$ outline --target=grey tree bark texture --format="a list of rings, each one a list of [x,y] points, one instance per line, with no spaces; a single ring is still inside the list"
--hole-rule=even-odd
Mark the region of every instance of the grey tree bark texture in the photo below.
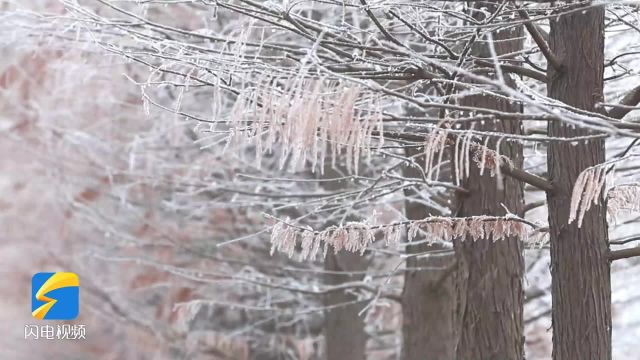
[[[364,317],[357,314],[364,308],[365,302],[350,303],[357,300],[356,296],[345,290],[328,292],[325,296],[325,306],[337,306],[325,311],[325,323],[324,332],[326,344],[326,360],[365,360],[367,336],[364,325]],[[337,254],[329,250],[325,262],[325,270],[335,272],[363,271],[367,269],[366,257],[354,253],[343,251]],[[362,273],[358,275],[330,274],[325,274],[325,283],[332,285],[337,285],[347,282],[361,280],[364,274]]]
[[[490,238],[475,241],[469,236],[465,239],[455,239],[454,243],[458,265],[459,306],[460,330],[456,359],[492,360],[503,359],[524,359],[523,315],[524,294],[522,281],[524,270],[523,248],[519,238],[511,237],[497,241]],[[507,214],[505,208],[515,215],[523,216],[524,202],[523,183],[510,177],[492,176],[486,168],[481,176],[479,166],[471,166],[469,175],[463,184],[470,194],[457,196],[459,216],[491,215],[500,216]],[[495,52],[499,55],[515,52],[522,47],[522,28],[518,27],[511,30],[493,33]],[[521,105],[509,102],[490,95],[472,95],[461,100],[464,105],[495,109],[509,112],[521,112]],[[519,168],[523,162],[523,149],[520,143],[492,138],[488,142],[489,148],[496,149],[499,145],[499,152],[510,159]],[[473,129],[518,134],[522,133],[521,122],[496,118],[494,121],[476,122]],[[487,58],[491,57],[488,38],[480,38],[472,49],[473,55]],[[503,74],[506,85],[515,87],[514,80],[508,74]],[[496,11],[495,2],[490,5],[490,11]],[[485,2],[473,6],[488,6]]]
[[[366,353],[367,335],[365,329],[364,317],[358,314],[365,306],[365,302],[357,302],[357,297],[347,289],[329,292],[324,295],[323,305],[329,308],[325,312],[324,334],[325,338],[325,355],[327,360],[366,360]],[[324,276],[326,285],[338,285],[348,282],[358,281],[362,279],[368,267],[368,257],[346,251],[342,251],[337,254],[330,250],[325,259],[324,268],[327,272]],[[323,186],[326,190],[335,191],[348,186],[347,180],[326,182]],[[324,166],[324,177],[328,179],[340,177],[344,175],[337,169],[332,168],[330,162]]]
[[[605,161],[605,149],[603,140],[580,141],[577,145],[566,142],[553,142],[549,144],[548,151],[549,174],[555,190],[548,194],[549,218],[551,249],[553,348],[553,360],[591,359],[604,360],[611,359],[611,294],[610,271],[606,209],[602,204],[595,205],[586,213],[582,227],[578,228],[576,222],[568,225],[568,220],[572,190],[578,175],[587,168]],[[559,71],[548,65],[548,96],[577,108],[595,111],[595,104],[603,99],[604,45],[604,8],[600,6],[552,18],[550,22],[549,46],[554,54],[561,60],[563,66]],[[572,137],[593,134],[592,131],[573,127],[563,122],[555,121],[548,124],[549,137]]]
[[[421,360],[425,359],[442,360],[455,360],[456,331],[455,310],[455,287],[452,271],[455,266],[455,258],[451,249],[447,249],[441,245],[420,244],[407,246],[407,254],[422,254],[407,258],[402,297],[403,328],[402,360]],[[406,189],[405,213],[407,218],[411,220],[421,219],[433,215],[439,215],[439,211],[415,200],[419,195],[414,190]],[[407,167],[404,171],[404,175],[409,178],[420,178],[418,169]],[[415,159],[419,165],[424,163],[424,157]],[[416,151],[407,150],[407,155],[411,156],[416,155]],[[425,240],[417,237],[416,241]]]

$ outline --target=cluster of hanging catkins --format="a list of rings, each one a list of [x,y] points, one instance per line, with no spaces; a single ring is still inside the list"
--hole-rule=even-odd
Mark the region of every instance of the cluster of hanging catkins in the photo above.
[[[569,224],[577,220],[578,227],[581,227],[585,214],[592,206],[600,203],[601,194],[606,184],[607,172],[614,166],[610,163],[604,163],[586,169],[579,175],[574,186],[572,194],[569,218]],[[635,183],[633,184],[624,184],[613,186],[607,192],[607,212],[611,221],[615,221],[620,211],[624,210],[629,211],[640,211],[640,184]]]
[[[633,184],[623,184],[612,187],[607,194],[607,210],[610,220],[615,222],[620,211],[626,210],[627,211],[633,211],[640,212],[640,183],[635,183]]]
[[[500,155],[498,151],[490,149],[487,145],[488,137],[485,140],[484,146],[475,142],[476,135],[469,131],[463,135],[459,135],[455,136],[455,140],[449,138],[448,133],[446,129],[438,129],[428,135],[424,145],[424,156],[425,160],[424,169],[428,179],[438,180],[440,170],[443,156],[446,146],[449,144],[454,146],[453,157],[452,161],[455,183],[460,186],[461,181],[469,175],[470,169],[470,165],[472,160],[480,170],[481,177],[485,170],[489,170],[492,177],[497,175],[500,179],[500,168],[499,164],[504,163],[510,164],[512,162],[507,157]],[[500,143],[499,141],[496,148],[499,148]]]
[[[419,232],[423,233],[426,241],[432,242],[470,239],[474,240],[483,239],[501,240],[507,237],[516,237],[524,241],[528,239],[530,232],[530,225],[515,216],[498,217],[484,216],[462,218],[430,217],[422,220],[374,226],[362,223],[353,222],[340,226],[333,226],[321,231],[315,231],[310,228],[306,229],[290,225],[283,221],[279,221],[273,228],[271,234],[271,255],[276,251],[285,253],[292,258],[299,249],[299,259],[304,260],[308,259],[315,260],[320,250],[324,258],[331,247],[335,253],[342,250],[363,254],[369,245],[381,237],[387,246],[399,244],[402,237],[406,230],[408,242],[416,239]]]
[[[577,220],[578,222],[578,227],[581,227],[584,216],[591,207],[600,203],[601,194],[606,182],[608,169],[613,165],[604,163],[588,168],[581,172],[573,186],[573,191],[571,194],[571,205],[569,209],[569,224]]]
[[[357,174],[359,162],[362,154],[370,155],[370,150],[376,141],[379,148],[383,142],[382,106],[379,96],[365,92],[357,87],[346,87],[340,82],[321,80],[309,80],[302,74],[293,79],[277,79],[269,78],[258,80],[256,85],[240,93],[232,109],[229,124],[233,130],[229,142],[244,143],[248,137],[255,142],[258,167],[264,152],[274,152],[276,142],[281,152],[279,156],[280,167],[284,168],[287,163],[290,170],[299,170],[309,160],[313,172],[319,164],[321,173],[326,158],[330,155],[334,163],[337,155],[345,152],[347,171]],[[284,84],[285,88],[279,89],[277,83]],[[375,129],[380,136],[372,136]]]
[[[345,152],[347,172],[357,175],[361,154],[370,159],[371,149],[383,146],[383,127],[382,102],[378,95],[369,93],[358,87],[347,87],[340,82],[319,79],[309,80],[303,72],[292,79],[276,79],[268,76],[257,80],[255,85],[240,93],[232,108],[228,123],[232,132],[228,143],[241,144],[250,139],[255,143],[257,163],[259,167],[264,153],[273,152],[278,143],[280,167],[287,165],[290,170],[299,170],[310,160],[312,172],[319,166],[321,173],[326,159],[330,157],[334,166],[338,154]],[[492,175],[500,174],[499,162],[510,160],[487,147],[488,137],[483,145],[476,142],[479,137],[470,131],[450,137],[447,129],[435,128],[427,137],[424,144],[425,165],[424,169],[429,179],[437,180],[447,144],[455,147],[453,161],[455,181],[459,184],[468,174],[472,159],[483,173],[486,168]],[[280,89],[278,83],[285,87]]]
[[[568,222],[571,223],[577,220],[578,227],[581,227],[585,215],[592,205],[599,205],[602,190],[606,183],[607,170],[611,166],[606,164],[602,164],[585,169],[578,177],[574,185],[571,200],[569,219]]]

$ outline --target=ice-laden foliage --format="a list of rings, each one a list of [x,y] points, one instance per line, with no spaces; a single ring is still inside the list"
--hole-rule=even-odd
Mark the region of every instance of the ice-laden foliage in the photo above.
[[[345,152],[347,172],[357,174],[361,155],[366,155],[370,158],[372,146],[376,140],[379,148],[383,143],[382,105],[379,96],[364,92],[359,86],[347,86],[341,82],[318,79],[310,80],[301,75],[294,78],[267,78],[258,81],[254,87],[248,87],[239,94],[232,108],[228,123],[231,129],[229,144],[244,144],[249,138],[255,142],[257,163],[259,167],[263,154],[276,151],[276,143],[281,153],[279,157],[280,168],[284,168],[288,161],[290,170],[294,171],[302,168],[309,159],[312,172],[319,166],[321,171],[329,150],[334,165],[338,154]],[[279,90],[278,84],[282,84],[283,89]],[[379,136],[373,136],[374,130]]]
[[[487,145],[488,136],[484,145],[475,142],[476,135],[469,131],[464,134],[458,135],[451,137],[447,130],[438,129],[428,134],[424,144],[424,168],[428,178],[437,180],[446,146],[450,145],[454,147],[453,158],[452,165],[453,163],[454,178],[457,184],[469,175],[471,159],[477,165],[480,170],[481,177],[485,170],[489,170],[492,177],[497,175],[501,178],[500,168],[499,164],[512,164],[511,160],[506,156],[500,155],[499,151],[490,149]],[[495,148],[499,149],[500,141]]]
[[[583,220],[586,213],[592,206],[600,203],[601,195],[606,184],[607,175],[614,164],[609,163],[604,163],[586,169],[579,175],[574,186],[572,194],[569,219],[569,224],[577,220],[578,227],[582,226]],[[635,183],[633,184],[624,184],[613,186],[607,192],[607,210],[610,220],[614,221],[621,210],[636,211],[640,211],[640,184]]]
[[[299,257],[300,261],[308,259],[315,260],[321,249],[324,258],[331,246],[336,253],[342,250],[363,254],[370,244],[382,236],[386,246],[399,244],[402,237],[406,230],[408,241],[415,239],[419,231],[426,234],[425,240],[431,243],[440,241],[449,242],[455,239],[463,240],[469,238],[476,240],[483,239],[502,240],[508,237],[515,237],[526,242],[535,232],[533,224],[512,214],[504,217],[480,216],[458,218],[450,217],[429,217],[421,220],[401,222],[374,226],[359,222],[350,222],[340,226],[332,226],[322,231],[318,231],[289,224],[286,220],[277,222],[273,227],[271,233],[271,255],[278,251],[293,257],[299,245],[300,252]]]
[[[338,154],[345,153],[346,171],[351,174],[357,174],[360,160],[363,154],[370,160],[372,149],[379,149],[384,144],[383,105],[381,97],[358,86],[334,80],[310,78],[303,69],[297,76],[279,78],[272,76],[263,76],[239,93],[231,109],[227,124],[230,130],[228,144],[246,144],[250,139],[255,145],[257,167],[261,165],[263,154],[279,151],[279,161],[281,170],[286,164],[291,171],[302,169],[309,159],[313,173],[319,165],[321,173],[326,159],[330,157],[334,167]],[[500,175],[499,163],[510,163],[510,159],[487,147],[488,136],[482,145],[477,142],[481,137],[471,131],[461,132],[437,127],[425,135],[424,145],[425,171],[428,177],[437,180],[446,146],[453,146],[455,179],[458,183],[468,175],[471,161],[476,162],[482,176],[484,170],[490,170],[491,176]],[[213,98],[222,98],[219,93]],[[213,108],[222,109],[219,104]]]
[[[611,221],[615,221],[620,211],[624,210],[640,212],[640,183],[634,183],[632,184],[623,184],[612,187],[607,193],[607,211]]]
[[[586,169],[580,173],[573,188],[568,223],[572,223],[573,221],[577,220],[578,227],[581,227],[585,215],[592,205],[599,204],[602,190],[606,182],[607,170],[610,166],[605,164],[601,164]]]

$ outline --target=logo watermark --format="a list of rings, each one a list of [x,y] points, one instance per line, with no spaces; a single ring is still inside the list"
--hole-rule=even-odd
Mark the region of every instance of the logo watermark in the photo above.
[[[32,276],[32,313],[33,317],[39,320],[73,320],[77,318],[79,311],[79,278],[75,273],[65,272],[41,272]]]
[[[79,292],[80,286],[78,277],[75,273],[67,272],[41,272],[33,275],[32,280],[31,303],[31,313],[34,318],[40,320],[75,320],[79,314]],[[27,324],[24,328],[24,338],[35,340],[86,340],[86,324]]]
[[[35,340],[39,339],[56,340],[79,340],[86,339],[86,326],[84,325],[58,324],[60,325],[25,325],[24,334],[25,339],[31,339]]]

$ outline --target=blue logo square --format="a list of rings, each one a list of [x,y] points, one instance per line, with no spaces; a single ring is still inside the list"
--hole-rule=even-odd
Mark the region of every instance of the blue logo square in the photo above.
[[[79,278],[75,273],[65,272],[44,272],[36,273],[32,278],[32,314],[34,318],[41,320],[72,320],[76,319],[79,313]]]

